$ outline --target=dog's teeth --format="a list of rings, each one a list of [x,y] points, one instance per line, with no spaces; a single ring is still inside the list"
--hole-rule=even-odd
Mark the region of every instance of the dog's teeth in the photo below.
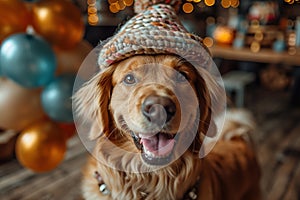
[[[169,155],[164,155],[158,156],[149,151],[143,146],[143,150],[146,155],[148,158],[149,159],[156,158],[160,159],[161,158],[165,158]]]
[[[156,156],[155,155],[149,151],[144,147],[143,148],[144,152],[147,156],[152,157]]]

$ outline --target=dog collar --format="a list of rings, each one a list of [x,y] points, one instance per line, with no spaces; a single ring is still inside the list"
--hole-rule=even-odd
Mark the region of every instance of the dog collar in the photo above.
[[[98,183],[99,191],[104,195],[108,195],[110,194],[110,190],[108,189],[106,184],[104,182],[101,176],[98,171],[95,171],[94,176],[94,177],[97,181]]]
[[[198,197],[198,190],[200,183],[200,176],[198,176],[196,182],[193,187],[190,188],[184,195],[182,200],[196,200]],[[99,190],[102,194],[106,196],[111,194],[111,192],[108,188],[106,184],[104,182],[101,176],[98,171],[95,171],[94,176],[97,181],[99,189]],[[141,196],[145,198],[147,195],[148,194],[144,192],[140,192]]]

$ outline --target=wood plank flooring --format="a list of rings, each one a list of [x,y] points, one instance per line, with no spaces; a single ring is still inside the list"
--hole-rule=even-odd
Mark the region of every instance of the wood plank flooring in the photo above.
[[[262,177],[261,186],[266,200],[300,200],[299,196],[300,190],[300,108],[294,108],[289,105],[289,91],[284,91],[274,92],[255,86],[250,86],[246,91],[246,107],[253,112],[258,125],[258,131],[254,137],[257,142],[257,151],[262,170]],[[81,168],[85,163],[87,152],[77,137],[73,137],[68,144],[68,151],[64,162],[57,168],[49,173],[40,174],[36,174],[20,166],[15,159],[0,164],[0,200],[74,200],[80,200],[80,190]]]
[[[274,92],[259,88],[254,90],[253,89],[247,95],[247,108],[252,111],[256,119],[258,127],[258,131],[255,137],[257,142],[257,151],[262,171],[262,180],[261,185],[266,200],[300,200],[299,196],[300,188],[295,186],[300,183],[300,136],[300,107],[296,108],[289,105],[290,95],[288,91],[284,92]]]

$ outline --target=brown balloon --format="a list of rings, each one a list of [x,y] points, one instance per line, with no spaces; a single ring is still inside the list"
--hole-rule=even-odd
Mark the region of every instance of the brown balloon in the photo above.
[[[7,37],[12,34],[21,32],[25,32],[28,25],[30,24],[31,20],[31,16],[24,2],[20,0],[1,0],[0,3],[0,43]]]
[[[0,128],[7,129],[11,129],[19,131],[23,129],[32,123],[44,117],[45,115],[42,108],[40,100],[40,95],[41,91],[38,89],[28,89],[22,87],[10,80],[2,77],[0,77]]]
[[[19,135],[16,144],[16,155],[20,163],[24,166],[36,172],[46,172],[51,170],[58,166],[64,158],[66,150],[66,142],[65,137],[61,130],[56,123],[49,121],[43,121],[37,123],[26,129]]]
[[[55,49],[56,56],[57,60],[57,66],[58,64],[57,70],[57,74],[77,72],[79,69],[82,63],[86,57],[92,50],[93,48],[91,44],[86,41],[83,40],[72,49],[65,50],[56,48]]]
[[[35,31],[41,35],[46,39],[52,44],[64,49],[68,49],[73,48],[80,40],[81,42],[84,32],[84,24],[82,16],[80,11],[72,2],[63,0],[42,0],[32,5],[33,25]]]
[[[58,125],[62,130],[66,140],[67,140],[73,137],[76,133],[76,128],[74,123],[59,123]]]

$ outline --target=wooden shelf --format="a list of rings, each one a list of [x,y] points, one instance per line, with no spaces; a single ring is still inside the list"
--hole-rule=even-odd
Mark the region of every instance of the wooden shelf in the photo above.
[[[256,53],[249,50],[249,48],[235,49],[229,46],[222,46],[214,45],[213,47],[209,48],[213,56],[213,57],[217,57],[230,60],[244,61],[259,62],[263,63],[284,64],[291,65],[300,66],[300,54],[298,53],[295,55],[291,55],[286,52],[278,53],[270,49],[263,49]]]

